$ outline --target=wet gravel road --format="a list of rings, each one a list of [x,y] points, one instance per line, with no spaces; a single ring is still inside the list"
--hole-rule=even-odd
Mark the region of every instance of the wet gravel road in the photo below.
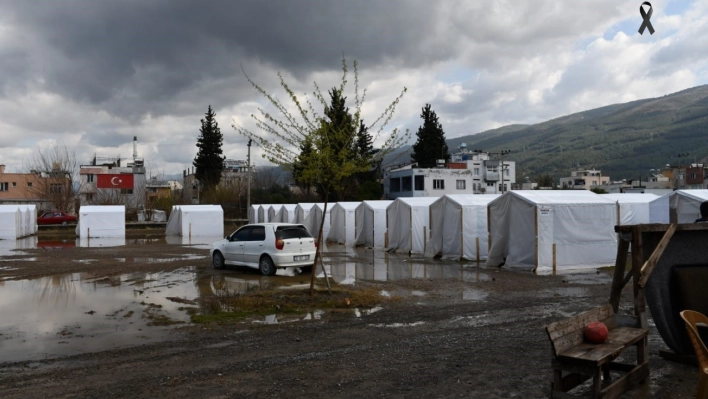
[[[332,275],[347,257],[364,274],[386,262],[388,279],[357,279],[355,284],[374,287],[401,299],[388,302],[377,312],[325,312],[305,320],[273,324],[255,323],[251,320],[228,327],[181,325],[169,328],[169,334],[161,341],[75,355],[0,363],[0,391],[3,398],[156,398],[248,398],[297,397],[328,398],[428,397],[441,398],[549,398],[551,376],[549,343],[543,328],[547,324],[607,302],[611,280],[606,272],[580,276],[539,277],[531,274],[434,261],[423,264],[424,274],[402,273],[408,263],[413,271],[423,261],[396,257],[380,257],[367,251],[332,255]],[[135,243],[111,248],[28,249],[21,254],[2,255],[0,278],[11,281],[73,273],[109,276],[124,273],[158,273],[191,267],[196,280],[216,274],[237,279],[253,279],[253,273],[236,269],[214,272],[208,265],[207,250],[201,247],[177,247],[162,243]],[[697,377],[695,368],[659,358],[658,349],[666,347],[654,328],[650,335],[650,380],[643,386],[623,396],[627,398],[673,398],[694,396]],[[0,334],[0,357],[17,339]],[[631,311],[631,292],[626,291],[621,311]],[[440,267],[463,271],[459,275],[433,272]],[[141,261],[124,261],[139,252]],[[56,338],[71,342],[72,337]]]

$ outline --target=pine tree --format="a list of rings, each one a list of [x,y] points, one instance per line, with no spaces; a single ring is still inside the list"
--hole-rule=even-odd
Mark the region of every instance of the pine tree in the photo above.
[[[215,119],[216,115],[209,104],[205,119],[201,119],[200,135],[197,142],[198,152],[194,160],[193,164],[196,168],[195,177],[200,183],[200,190],[203,192],[215,187],[219,184],[224,166],[224,162],[225,158],[222,150],[223,136]]]
[[[422,110],[421,117],[424,121],[422,126],[419,127],[417,134],[417,140],[413,147],[413,151],[411,158],[413,162],[417,162],[419,167],[424,168],[428,168],[435,167],[437,159],[443,159],[447,162],[450,158],[447,145],[445,141],[444,132],[436,114],[431,108],[429,103]]]

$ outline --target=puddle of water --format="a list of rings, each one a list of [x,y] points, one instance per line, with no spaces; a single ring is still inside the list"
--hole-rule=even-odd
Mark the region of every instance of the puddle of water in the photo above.
[[[563,287],[550,290],[546,290],[539,292],[539,296],[544,297],[584,297],[588,296],[588,291],[586,288],[578,287]]]
[[[370,315],[379,311],[383,310],[383,308],[379,306],[377,306],[370,309],[359,310],[358,308],[354,308],[353,310],[354,310],[355,317],[359,318],[363,315]]]
[[[75,246],[88,248],[105,247],[111,247],[122,246],[126,245],[126,240],[124,237],[118,238],[99,238],[81,237],[76,239]]]
[[[166,273],[135,273],[107,278],[95,278],[84,273],[79,273],[28,280],[0,281],[0,312],[3,316],[0,320],[0,362],[38,359],[98,351],[169,339],[171,328],[149,324],[160,321],[189,322],[189,316],[178,308],[186,305],[167,298],[196,298],[198,294],[192,269],[188,268]]]
[[[38,238],[35,236],[30,236],[11,240],[13,239],[8,240],[0,239],[0,256],[10,256],[27,255],[28,253],[21,250],[26,249],[31,249],[36,248]]]
[[[566,281],[570,283],[581,284],[585,285],[604,284],[612,282],[612,278],[609,274],[602,272],[593,272],[574,274],[563,275],[562,278]]]
[[[137,257],[119,258],[115,258],[118,262],[135,263],[162,263],[178,261],[183,260],[200,260],[208,258],[204,255],[186,254],[188,255],[184,255],[168,258],[153,258]]]
[[[462,298],[463,300],[472,301],[481,301],[487,298],[488,297],[488,293],[484,291],[480,290],[472,289],[465,289],[462,294]]]
[[[253,320],[252,323],[255,324],[269,324],[267,325],[290,323],[299,321],[316,320],[320,320],[325,313],[324,311],[320,310],[316,310],[313,312],[309,312],[302,315],[279,315],[275,314],[267,315],[261,320]]]
[[[214,243],[225,238],[222,236],[191,236],[193,237],[185,236],[166,236],[165,239],[166,243],[172,245],[178,245],[193,246],[200,247],[206,249],[210,249],[213,243]]]
[[[423,321],[417,321],[419,322],[409,323],[401,323],[379,324],[371,324],[369,325],[373,327],[386,328],[392,328],[409,327],[413,327],[425,324],[425,322]]]

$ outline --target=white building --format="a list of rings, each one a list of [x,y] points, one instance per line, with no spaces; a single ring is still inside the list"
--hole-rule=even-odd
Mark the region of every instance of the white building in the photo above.
[[[589,190],[593,188],[600,188],[600,186],[607,185],[610,181],[610,176],[603,176],[600,170],[590,169],[592,170],[583,170],[571,171],[571,176],[560,178],[560,186],[564,188]]]
[[[415,164],[408,165],[386,171],[384,175],[384,199],[394,199],[400,197],[418,197],[441,196],[447,194],[495,194],[509,191],[516,180],[515,162],[506,160],[498,159],[491,160],[489,156],[495,154],[479,151],[468,151],[466,145],[462,142],[458,152],[452,155],[450,162],[437,168],[417,168]]]

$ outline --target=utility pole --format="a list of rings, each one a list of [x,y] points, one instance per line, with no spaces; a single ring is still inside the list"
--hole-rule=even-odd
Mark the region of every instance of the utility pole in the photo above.
[[[500,156],[500,160],[501,166],[500,164],[501,184],[501,191],[500,189],[502,196],[504,193],[504,169],[505,171],[503,160],[503,156],[507,154],[511,153],[511,150],[506,149],[508,150],[503,150],[498,153]]]
[[[247,163],[248,182],[247,183],[247,215],[249,219],[249,223],[251,219],[250,193],[251,183],[251,170],[250,153],[252,141],[250,138],[247,145],[248,148]]]

